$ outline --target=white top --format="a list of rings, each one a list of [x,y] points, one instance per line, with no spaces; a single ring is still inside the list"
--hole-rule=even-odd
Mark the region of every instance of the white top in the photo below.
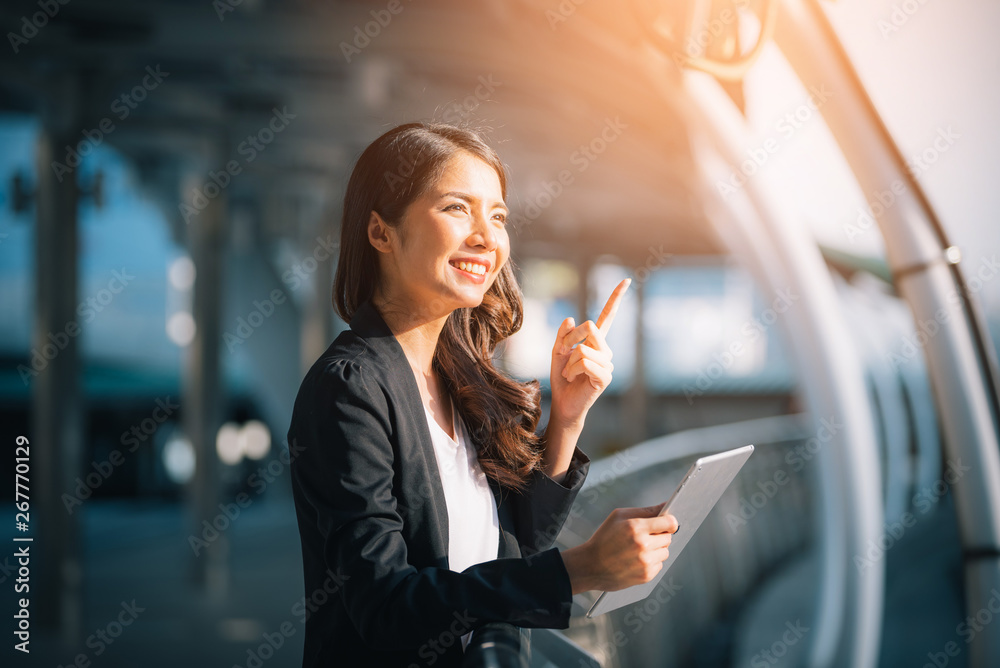
[[[449,553],[449,569],[459,573],[474,564],[497,559],[499,551],[499,523],[496,502],[486,477],[479,464],[474,446],[452,401],[452,426],[459,442],[454,440],[442,429],[425,405],[424,410],[428,423],[445,496],[448,515]],[[463,651],[471,636],[470,632],[462,636]]]

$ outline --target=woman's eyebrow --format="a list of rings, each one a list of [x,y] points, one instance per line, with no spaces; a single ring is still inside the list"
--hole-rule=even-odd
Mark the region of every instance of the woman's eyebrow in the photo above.
[[[472,204],[479,201],[476,197],[470,194],[458,191],[449,191],[441,194],[441,198],[445,197],[452,196],[463,200]],[[509,212],[508,208],[501,200],[493,203],[492,208],[500,208],[507,212]]]

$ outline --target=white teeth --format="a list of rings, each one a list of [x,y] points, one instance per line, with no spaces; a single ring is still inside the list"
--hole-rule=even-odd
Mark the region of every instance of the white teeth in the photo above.
[[[486,267],[480,264],[461,261],[457,263],[458,269],[479,275],[484,275],[486,272]]]

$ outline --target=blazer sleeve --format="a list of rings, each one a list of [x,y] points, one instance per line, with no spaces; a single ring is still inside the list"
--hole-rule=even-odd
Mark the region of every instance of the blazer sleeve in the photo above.
[[[523,555],[533,554],[550,549],[565,522],[589,472],[590,458],[578,448],[575,448],[566,476],[560,484],[540,470],[535,469],[525,491],[521,493],[510,492],[504,501],[512,504],[516,533]]]
[[[359,635],[370,646],[386,649],[414,648],[439,635],[460,615],[473,628],[496,621],[527,627],[568,628],[572,598],[571,583],[559,550],[555,548],[519,558],[504,558],[476,564],[459,573],[440,567],[416,568],[407,561],[407,546],[401,531],[403,524],[392,489],[394,453],[391,445],[388,400],[376,382],[365,378],[366,371],[354,360],[332,360],[297,399],[289,436],[301,452],[291,463],[291,479],[318,526],[325,565],[345,575],[338,593]]]

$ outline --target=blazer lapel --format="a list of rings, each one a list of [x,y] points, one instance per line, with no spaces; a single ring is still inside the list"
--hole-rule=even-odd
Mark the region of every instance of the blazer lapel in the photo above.
[[[369,299],[359,305],[350,323],[350,327],[380,359],[385,359],[389,365],[391,388],[400,413],[408,419],[409,427],[406,431],[400,430],[401,435],[415,435],[419,442],[419,452],[422,459],[418,462],[404,462],[406,466],[419,466],[425,470],[433,507],[446,510],[446,501],[434,451],[432,439],[415,377],[403,350],[389,327]],[[504,494],[514,493],[509,490],[502,490],[494,480],[487,479],[497,504],[500,527],[497,557],[502,558],[521,556],[520,547],[513,532],[513,519],[510,513],[510,505],[503,503]],[[449,535],[447,511],[437,514],[431,535],[435,550],[447,560]],[[428,488],[424,485],[408,492],[415,494],[424,494]]]
[[[442,556],[447,566],[449,531],[445,497],[430,433],[415,376],[403,350],[391,330],[369,299],[359,305],[350,322],[350,328],[360,336],[378,359],[383,360],[388,373],[387,383],[400,420],[399,440],[416,438],[418,447],[406,448],[400,443],[400,453],[413,453],[415,461],[404,460],[401,464],[407,471],[421,471],[420,480],[402,492],[406,495],[405,504],[409,499],[416,506],[427,507],[427,493],[430,493],[430,507],[445,510],[425,519],[433,553]]]

